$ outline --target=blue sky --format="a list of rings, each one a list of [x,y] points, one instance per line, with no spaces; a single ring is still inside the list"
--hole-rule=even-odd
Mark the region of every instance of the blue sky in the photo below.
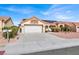
[[[18,25],[20,23],[22,19],[26,18],[26,19],[31,17],[34,16],[38,17],[39,19],[50,20],[65,21],[70,21],[74,22],[72,21],[78,22],[79,20],[79,4],[0,4],[0,16],[8,16],[12,17],[12,19],[15,25]]]

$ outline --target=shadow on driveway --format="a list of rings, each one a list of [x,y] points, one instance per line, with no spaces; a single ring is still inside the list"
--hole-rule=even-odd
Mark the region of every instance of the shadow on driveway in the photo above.
[[[51,50],[38,52],[34,53],[24,54],[21,55],[79,55],[79,46],[77,46],[73,47],[65,48],[61,49]]]

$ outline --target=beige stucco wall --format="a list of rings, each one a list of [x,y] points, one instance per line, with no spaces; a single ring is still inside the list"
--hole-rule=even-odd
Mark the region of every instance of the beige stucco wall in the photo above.
[[[45,32],[45,25],[47,24],[45,24],[39,20],[36,21],[38,21],[38,25],[42,25],[43,27],[43,32]],[[22,28],[24,28],[24,24],[31,24],[31,20],[27,21],[21,24],[20,28],[24,29]],[[33,18],[32,20],[34,20]]]

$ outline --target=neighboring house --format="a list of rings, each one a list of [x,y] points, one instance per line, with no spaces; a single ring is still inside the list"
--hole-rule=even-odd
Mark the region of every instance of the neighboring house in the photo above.
[[[9,27],[14,25],[12,21],[11,17],[4,16],[0,16],[0,33],[2,30],[2,28],[6,26]]]
[[[41,20],[36,17],[32,16],[34,17],[27,19],[23,19],[21,22],[20,26],[19,26],[21,29],[22,33],[28,33],[41,32],[39,33],[44,32],[46,31],[46,27],[49,31],[50,27],[49,29],[50,26],[60,27],[61,25],[64,26],[66,25],[71,27],[73,32],[77,32],[76,31],[78,32],[79,31],[79,27],[77,28],[75,27],[79,26],[79,24],[75,25],[77,24],[73,22],[65,22],[53,21],[45,20]]]

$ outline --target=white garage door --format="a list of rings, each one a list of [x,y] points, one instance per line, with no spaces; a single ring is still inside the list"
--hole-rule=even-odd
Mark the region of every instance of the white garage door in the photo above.
[[[33,33],[40,32],[41,34],[42,30],[42,26],[25,26],[24,28],[24,32],[27,33]]]

